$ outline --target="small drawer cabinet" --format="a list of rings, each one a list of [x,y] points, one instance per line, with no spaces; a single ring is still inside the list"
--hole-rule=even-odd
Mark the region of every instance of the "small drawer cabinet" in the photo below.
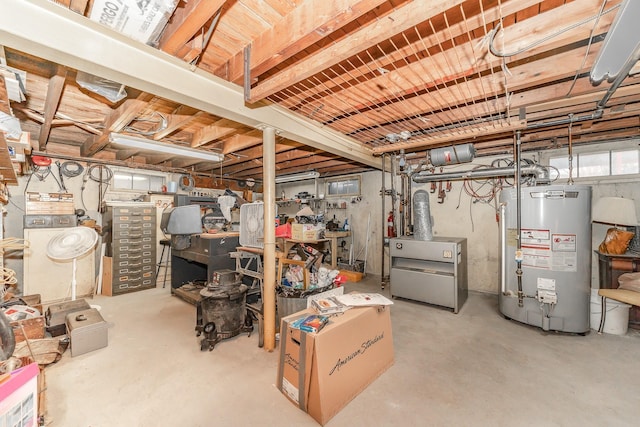
[[[127,203],[125,204],[108,204],[103,219],[103,223],[107,232],[105,236],[107,246],[106,255],[112,258],[112,294],[117,295],[156,287],[155,269],[156,257],[156,208],[150,203]]]

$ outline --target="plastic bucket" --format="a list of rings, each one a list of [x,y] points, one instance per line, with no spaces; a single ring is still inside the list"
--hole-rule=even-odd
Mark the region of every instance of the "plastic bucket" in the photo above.
[[[178,188],[178,182],[173,181],[169,181],[168,183],[167,181],[167,192],[172,193],[176,193]]]
[[[603,329],[604,333],[619,335],[626,335],[628,328],[630,305],[610,299],[606,299],[606,314],[605,323]],[[591,289],[590,314],[590,327],[594,330],[598,330],[600,325],[602,309],[601,298],[598,294],[598,289]]]

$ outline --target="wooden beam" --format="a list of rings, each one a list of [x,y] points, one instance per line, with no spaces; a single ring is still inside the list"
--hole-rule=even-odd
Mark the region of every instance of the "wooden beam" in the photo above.
[[[172,55],[174,55],[193,38],[196,33],[205,25],[222,6],[227,0],[190,0],[184,7],[176,9],[171,20],[167,25],[159,42],[160,49]]]
[[[186,168],[196,164],[204,162],[204,160],[199,159],[187,158],[183,158],[181,159],[173,159],[171,162],[172,167],[181,168]]]
[[[254,131],[244,134],[240,134],[234,135],[229,138],[225,139],[223,143],[222,153],[227,154],[240,151],[257,145],[261,145],[263,140],[261,133],[261,131]]]
[[[278,170],[282,167],[287,167],[290,163],[303,159],[299,165],[306,164],[314,164],[316,157],[319,161],[328,160],[335,160],[335,157],[325,152],[318,150],[309,151],[303,150],[289,150],[276,153],[276,170]],[[232,175],[249,170],[258,171],[261,167],[260,163],[249,162],[245,161],[245,162],[237,164],[233,166],[226,166],[223,171]]]
[[[46,145],[52,128],[52,123],[58,108],[62,95],[65,83],[67,71],[65,67],[58,67],[57,73],[49,79],[49,81],[46,98],[44,106],[44,121],[41,126],[38,141],[39,149],[42,151],[46,149]]]
[[[121,149],[123,150],[118,150],[116,153],[116,159],[119,160],[126,160],[140,153],[140,150],[133,150]]]
[[[8,115],[13,116],[8,96],[8,92],[6,88],[6,84],[3,76],[0,80],[0,111]]]
[[[64,6],[77,13],[84,16],[87,6],[89,0],[53,0],[58,4]]]
[[[87,9],[88,0],[71,0],[70,5],[70,9],[79,14],[84,16],[85,13]]]
[[[545,75],[554,75],[554,71],[564,68],[567,76],[575,73],[584,56],[584,48],[580,47],[564,54],[560,64],[556,57],[535,58],[536,54],[563,46],[570,40],[567,36],[552,40],[509,59],[509,62],[518,61],[516,67],[510,66],[511,75],[507,75],[501,70],[493,72],[501,62],[491,55],[487,60],[477,62],[478,53],[474,47],[483,40],[477,39],[451,50],[440,53],[410,64],[400,69],[368,79],[362,83],[350,86],[344,90],[306,102],[303,109],[307,112],[316,112],[313,118],[322,122],[360,110],[377,106],[391,104],[387,109],[393,110],[396,117],[401,110],[396,104],[403,101],[408,116],[412,116],[417,111],[446,109],[450,106],[470,102],[474,99],[492,97],[504,91],[504,83],[506,79],[510,91],[517,90],[518,83],[522,87],[523,70],[527,70],[533,64],[544,68],[539,75],[533,75],[538,79]],[[511,34],[521,34],[531,32],[547,22],[550,26],[567,25],[565,21],[551,25],[547,21],[534,18],[513,27]],[[571,32],[573,36],[581,39],[588,37],[589,28],[578,27]],[[603,16],[601,24],[609,23],[613,16]],[[595,57],[596,49],[591,49],[591,62]],[[533,86],[535,84],[524,81],[525,85]],[[480,77],[491,70],[491,75]],[[418,96],[420,103],[415,95],[421,93],[425,94]],[[379,122],[380,118],[376,116],[375,121]],[[570,5],[582,5],[575,2]]]
[[[429,119],[441,116],[443,122],[451,122],[450,117],[455,116],[457,110],[475,102],[479,104],[480,108],[486,109],[483,115],[487,116],[504,112],[507,107],[504,97],[505,89],[502,82],[506,76],[509,82],[508,88],[511,93],[527,89],[534,86],[540,86],[572,76],[576,73],[576,64],[580,64],[584,57],[584,47],[563,54],[563,61],[558,61],[551,58],[544,58],[537,61],[532,61],[516,67],[511,68],[511,76],[507,76],[501,71],[495,72],[490,79],[474,79],[461,83],[457,87],[449,86],[439,90],[435,93],[428,93],[412,98],[411,102],[403,105],[387,105],[353,116],[351,127],[352,131],[359,129],[366,129],[370,123],[378,124],[383,117],[388,122],[419,116]],[[595,57],[597,50],[592,49],[585,64],[585,69],[589,69]],[[350,133],[336,123],[329,126],[344,133]],[[514,96],[511,100],[510,108],[514,108]],[[350,122],[347,117],[339,123]],[[432,126],[428,121],[424,128]],[[500,97],[502,101],[496,102],[496,97]]]
[[[368,48],[389,38],[391,27],[396,35],[423,22],[429,18],[445,11],[464,2],[464,0],[432,0],[427,8],[423,2],[419,1],[410,2],[379,20],[374,21],[370,24],[354,32],[348,37],[312,55],[257,85],[251,90],[250,101],[255,102],[263,99],[289,86],[295,82],[303,80]]]
[[[207,115],[206,113],[187,106],[181,105],[174,110],[168,118],[166,128],[163,129],[157,132],[153,135],[153,140],[159,140],[171,134],[180,128],[185,126],[199,118]]]
[[[222,119],[217,121],[213,124],[197,130],[191,142],[191,147],[196,148],[204,145],[212,141],[220,139],[239,131],[244,126],[226,119]]]
[[[223,163],[223,169],[226,174],[226,169],[234,165],[253,162],[261,165],[262,151],[262,144],[239,152],[234,152],[230,155],[225,155],[225,159]],[[287,141],[283,144],[281,141],[276,143],[276,154],[303,147],[303,145],[299,143],[291,141]],[[205,170],[196,166],[196,171]],[[236,156],[232,155],[236,153]]]
[[[317,0],[308,0],[293,10],[273,26],[254,39],[251,44],[250,66],[252,78],[256,77],[290,58],[308,47],[382,4],[386,0],[341,0],[337,1]],[[219,67],[214,74],[219,75],[228,80],[237,83],[242,83],[244,75],[244,55],[243,50],[239,50],[226,62]]]
[[[149,103],[155,96],[144,92],[134,99],[127,99],[114,111],[106,118],[103,133],[96,137],[91,137],[81,145],[81,155],[84,157],[90,157],[105,147],[109,144],[109,136],[111,132],[117,132],[123,129],[147,107]]]
[[[451,25],[446,29],[427,36],[395,51],[390,55],[386,55],[382,52],[371,52],[374,61],[358,66],[342,78],[324,82],[323,86],[314,85],[295,97],[302,103],[310,102],[319,92],[335,93],[341,91],[344,85],[344,81],[356,81],[367,80],[366,76],[370,75],[372,70],[385,69],[393,69],[397,61],[402,58],[409,58],[424,50],[426,46],[437,46],[439,41],[453,39],[474,31],[479,30],[483,38],[485,32],[485,25],[498,21],[501,17],[510,15],[525,7],[532,5],[538,6],[540,0],[522,0],[518,2],[510,2],[485,10],[483,14],[478,14],[471,16],[467,16],[466,20]],[[584,0],[590,2],[595,2],[600,0]],[[464,10],[463,5],[459,8]]]

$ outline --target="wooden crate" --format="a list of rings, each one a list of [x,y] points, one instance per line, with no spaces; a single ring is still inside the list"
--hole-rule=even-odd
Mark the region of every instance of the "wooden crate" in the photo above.
[[[25,340],[25,334],[28,339],[42,339],[45,335],[45,321],[44,316],[39,316],[37,317],[15,321],[10,323],[13,329],[16,344]]]
[[[42,314],[44,314],[43,309],[43,307],[41,301],[41,295],[39,294],[33,294],[31,295],[25,295],[20,297],[26,304],[27,305],[37,310]]]
[[[28,192],[25,205],[25,214],[53,214],[57,215],[74,214],[75,210],[73,198],[73,195],[69,193],[36,193]]]

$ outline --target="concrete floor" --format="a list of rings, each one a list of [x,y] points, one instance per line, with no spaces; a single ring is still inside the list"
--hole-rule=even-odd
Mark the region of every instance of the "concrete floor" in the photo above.
[[[329,426],[620,426],[637,425],[640,415],[640,332],[632,330],[625,336],[591,333],[586,336],[549,333],[502,318],[497,310],[497,296],[472,293],[459,314],[422,304],[396,300],[391,311],[396,363],[359,395],[329,422]],[[257,335],[242,335],[219,343],[212,352],[202,352],[194,332],[195,308],[170,294],[169,289],[159,288],[117,297],[97,297],[90,303],[100,305],[102,314],[109,325],[109,344],[106,348],[72,358],[67,350],[60,362],[47,368],[48,421],[54,426],[75,427],[149,426],[316,426],[316,422],[289,402],[275,387],[278,352],[268,353],[257,346]],[[357,284],[347,284],[346,290],[380,292],[379,279],[370,277]]]

